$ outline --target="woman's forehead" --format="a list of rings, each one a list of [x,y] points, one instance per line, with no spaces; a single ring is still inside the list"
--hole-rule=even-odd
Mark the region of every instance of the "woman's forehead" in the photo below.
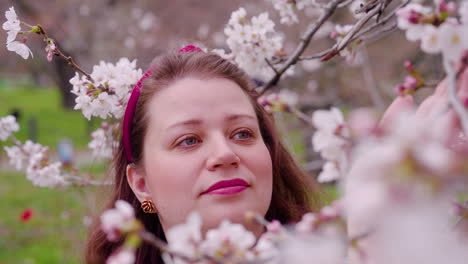
[[[228,79],[219,78],[201,79],[190,77],[177,81],[154,95],[150,102],[148,109],[149,113],[150,121],[162,128],[168,128],[179,123],[189,122],[228,121],[244,119],[256,119],[255,111],[249,97],[238,84]]]

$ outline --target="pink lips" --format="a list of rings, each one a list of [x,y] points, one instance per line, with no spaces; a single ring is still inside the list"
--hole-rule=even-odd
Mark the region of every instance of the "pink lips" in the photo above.
[[[237,179],[228,180],[222,181],[220,181],[210,186],[208,189],[201,193],[201,195],[206,194],[215,194],[228,195],[235,194],[241,192],[249,186],[249,185],[246,181],[237,178]]]

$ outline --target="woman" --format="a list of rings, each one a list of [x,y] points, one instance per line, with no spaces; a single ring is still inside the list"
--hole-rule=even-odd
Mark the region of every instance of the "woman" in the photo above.
[[[204,231],[215,227],[224,219],[243,224],[244,212],[256,211],[269,220],[276,219],[284,223],[298,221],[303,214],[318,207],[318,193],[315,183],[307,181],[305,175],[281,143],[270,116],[257,102],[258,95],[249,77],[236,66],[216,55],[202,52],[197,48],[189,46],[176,53],[171,53],[156,59],[143,79],[140,95],[132,93],[123,123],[123,138],[114,157],[115,184],[112,197],[105,209],[112,208],[116,200],[125,200],[134,206],[137,218],[144,223],[145,228],[164,240],[164,233],[172,226],[182,223],[191,211],[196,210],[202,215]],[[86,263],[104,263],[106,258],[121,244],[108,242],[105,235],[99,228],[98,222],[91,229],[86,258]],[[144,245],[136,251],[136,263],[162,263],[158,250],[148,245]],[[245,226],[258,236],[263,232],[261,226]],[[143,203],[146,213],[140,208]]]

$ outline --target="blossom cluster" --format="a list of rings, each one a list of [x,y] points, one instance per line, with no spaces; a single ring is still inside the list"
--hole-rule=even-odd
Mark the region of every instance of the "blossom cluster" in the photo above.
[[[322,157],[326,162],[321,173],[319,174],[318,179],[319,182],[327,182],[337,180],[347,169],[347,155],[346,153],[349,148],[349,130],[344,121],[343,113],[337,108],[333,108],[330,110],[318,110],[313,113],[312,122],[317,130],[312,137],[312,144],[315,151],[320,153]]]
[[[95,116],[105,119],[109,117],[122,118],[132,88],[142,76],[142,69],[136,69],[136,60],[130,61],[126,58],[121,58],[116,64],[108,63],[101,61],[99,65],[95,65],[91,74],[92,81],[85,76],[81,76],[77,73],[70,81],[73,86],[72,93],[77,94],[75,109],[81,110],[84,116],[88,119]]]
[[[303,10],[308,7],[315,7],[316,5],[315,0],[298,0],[294,1],[282,0],[271,0],[274,7],[279,13],[280,17],[280,23],[288,25],[297,24],[299,21],[296,12],[297,11]]]
[[[70,184],[67,180],[61,173],[62,164],[59,162],[50,162],[47,156],[48,148],[28,140],[24,144],[20,144],[9,147],[8,146],[4,147],[12,165],[18,170],[26,169],[26,177],[36,186],[53,188],[59,186],[66,186]]]
[[[111,159],[114,150],[118,145],[118,143],[115,139],[115,134],[118,129],[118,124],[108,124],[107,122],[103,122],[100,128],[95,131],[91,133],[92,141],[88,143],[88,147],[92,150],[94,156],[100,158],[107,159]]]
[[[355,159],[351,171],[344,180],[344,206],[346,213],[349,236],[361,238],[354,245],[351,263],[440,263],[444,257],[448,257],[451,263],[461,263],[467,256],[466,247],[467,239],[456,224],[456,218],[449,213],[453,202],[461,194],[466,192],[466,169],[462,164],[466,164],[467,154],[452,147],[449,142],[450,134],[450,120],[443,118],[422,118],[410,112],[406,112],[394,118],[391,125],[381,128],[380,133],[368,137],[354,148],[352,155]],[[397,235],[406,234],[404,240],[396,240]],[[423,245],[428,250],[420,250],[419,245]],[[444,251],[443,255],[434,253]]]
[[[225,55],[223,51],[223,56],[233,56],[236,64],[241,68],[252,76],[263,80],[272,76],[274,73],[265,60],[270,60],[281,51],[283,41],[281,36],[275,32],[274,28],[275,24],[269,17],[268,13],[265,12],[257,16],[252,17],[250,21],[247,18],[247,14],[244,8],[240,8],[232,13],[229,21],[224,31],[227,37],[227,44],[232,54]]]
[[[19,130],[19,126],[17,122],[15,117],[10,115],[2,118],[0,118],[0,139],[1,141],[5,141],[10,137],[12,133],[17,131]]]
[[[29,58],[29,55],[33,56],[31,51],[25,44],[26,39],[20,40],[16,40],[18,34],[22,34],[21,29],[22,22],[19,20],[13,7],[10,7],[8,11],[5,12],[5,16],[7,21],[3,23],[3,29],[7,31],[7,49],[16,53],[25,59]]]
[[[445,0],[436,0],[436,9],[416,3],[411,3],[397,11],[398,23],[399,28],[406,31],[406,36],[408,40],[413,41],[421,40],[421,49],[427,53],[432,54],[442,53],[445,58],[453,62],[458,62],[464,50],[468,49],[468,35],[465,33],[468,32],[468,3],[465,1],[461,3],[461,6],[457,8],[455,2],[448,2]]]

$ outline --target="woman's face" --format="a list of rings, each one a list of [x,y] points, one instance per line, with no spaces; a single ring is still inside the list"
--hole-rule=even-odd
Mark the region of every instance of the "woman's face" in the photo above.
[[[234,222],[243,223],[245,212],[252,211],[265,215],[269,207],[272,193],[272,164],[269,152],[261,136],[258,122],[254,109],[247,96],[235,82],[223,78],[200,79],[189,77],[178,81],[157,93],[151,100],[148,106],[149,121],[147,133],[144,140],[143,160],[144,190],[150,197],[138,197],[152,199],[158,211],[160,220],[165,230],[176,224],[183,222],[192,210],[201,213],[204,225],[204,230],[216,227],[224,219],[229,219]]]

